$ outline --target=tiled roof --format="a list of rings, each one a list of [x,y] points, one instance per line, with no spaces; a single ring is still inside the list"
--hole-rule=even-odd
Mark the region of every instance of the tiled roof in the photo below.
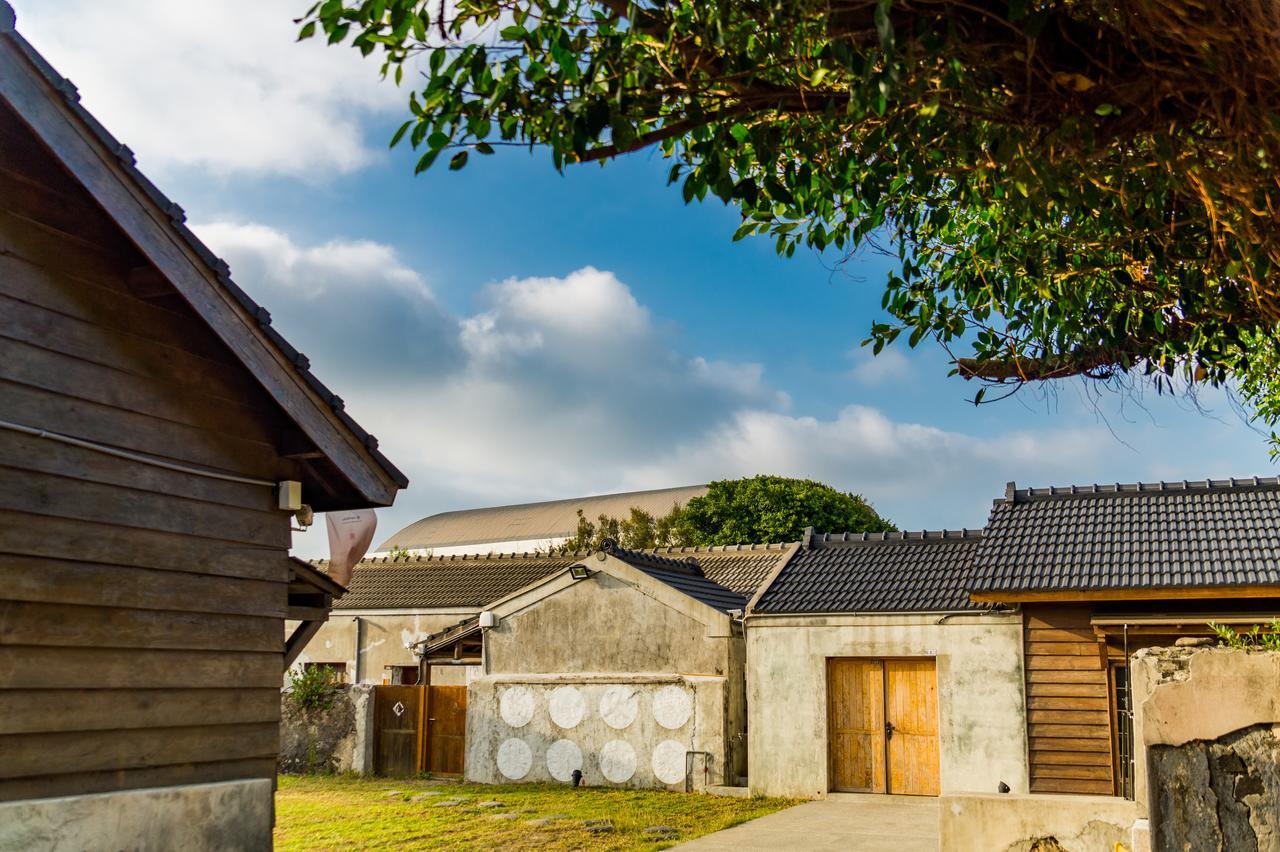
[[[509,555],[375,558],[363,559],[355,566],[345,595],[334,604],[334,610],[434,608],[481,608],[577,562],[582,556],[547,556],[528,554]]]
[[[755,613],[798,613],[944,612],[977,608],[969,601],[967,584],[972,561],[983,532],[972,530],[815,535],[808,538],[753,607]]]
[[[742,595],[750,597],[756,592],[787,552],[791,544],[747,544],[709,547],[676,547],[660,548],[652,552],[660,555],[689,560],[696,563],[707,578]]]
[[[680,559],[652,552],[628,550],[614,546],[604,548],[613,556],[690,597],[723,612],[744,610],[748,599],[743,595],[717,583],[706,576],[696,562],[690,559]]]
[[[273,327],[270,313],[255,301],[231,279],[229,265],[212,252],[187,225],[184,210],[160,191],[158,187],[138,169],[132,150],[117,139],[81,104],[77,87],[69,79],[62,76],[15,28],[15,15],[8,3],[0,0],[0,36],[6,37],[59,95],[71,111],[142,192],[167,215],[170,231],[196,254],[226,291],[252,316],[265,336],[315,394],[331,408],[343,426],[355,436],[377,463],[400,488],[407,487],[408,479],[378,450],[378,441],[345,412],[343,401],[311,372],[309,359],[295,348]]]
[[[975,592],[1024,591],[1086,591],[1280,584],[1280,478],[1260,478],[1017,489],[1011,482],[1004,499],[994,503],[984,540],[976,556],[973,588]]]

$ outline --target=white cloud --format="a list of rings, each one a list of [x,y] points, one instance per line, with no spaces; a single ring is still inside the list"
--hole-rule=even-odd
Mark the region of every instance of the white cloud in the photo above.
[[[318,175],[329,170],[348,172],[370,163],[385,147],[385,140],[366,140],[361,127],[371,115],[405,109],[405,92],[378,77],[379,64],[346,46],[325,48],[322,39],[297,44],[294,20],[308,5],[294,0],[218,0],[214,2],[175,2],[171,0],[15,0],[19,30],[64,74],[78,84],[84,104],[139,156],[140,165],[148,169],[197,168],[219,173]]]
[[[855,362],[849,374],[860,384],[872,387],[877,387],[889,382],[901,382],[913,377],[912,361],[901,351],[901,347],[890,346],[882,350],[879,355],[874,355],[869,347],[860,347],[852,352],[851,356]]]
[[[967,431],[898,419],[871,405],[851,405],[824,417],[793,411],[789,395],[770,385],[762,365],[691,355],[614,274],[587,266],[564,276],[507,279],[482,290],[478,309],[467,315],[452,314],[434,299],[428,282],[385,244],[350,238],[303,246],[277,229],[252,224],[212,223],[196,229],[231,264],[238,283],[272,311],[277,328],[311,356],[316,373],[345,399],[353,416],[380,438],[382,449],[411,477],[411,488],[382,516],[380,538],[425,515],[447,509],[680,484],[761,473],[810,477],[866,496],[889,518],[905,527],[982,526],[992,498],[1001,495],[1006,480],[1037,484],[1248,474],[1240,465],[1240,424],[1196,419],[1204,433],[1164,430],[1150,423],[1124,423],[1125,445],[1085,411],[1060,412],[1040,430]],[[323,555],[326,545],[314,532],[297,542],[303,555]],[[1204,457],[1215,447],[1222,459]]]

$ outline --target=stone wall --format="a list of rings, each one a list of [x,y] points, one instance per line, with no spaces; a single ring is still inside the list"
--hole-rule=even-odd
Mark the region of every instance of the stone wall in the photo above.
[[[1133,658],[1132,671],[1135,707],[1135,739],[1141,748],[1135,767],[1139,802],[1145,803],[1150,821],[1151,847],[1156,850],[1211,849],[1280,851],[1280,654],[1218,648],[1177,647],[1139,651]]]
[[[1116,797],[1062,794],[962,794],[940,796],[940,848],[944,850],[981,850],[985,852],[1095,852],[1123,848],[1132,849],[1132,834],[1137,815],[1136,803]]]
[[[282,694],[280,750],[278,764],[280,772],[290,774],[354,772],[360,774],[372,773],[373,686],[365,685],[339,687],[331,709],[304,712],[290,700],[287,693]]]

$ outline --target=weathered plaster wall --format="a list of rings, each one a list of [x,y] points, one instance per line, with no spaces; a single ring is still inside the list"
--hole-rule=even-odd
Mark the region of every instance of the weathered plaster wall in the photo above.
[[[1135,713],[1135,739],[1141,749],[1135,761],[1135,789],[1150,818],[1152,847],[1158,850],[1196,848],[1280,850],[1280,654],[1215,648],[1178,647],[1140,651],[1134,656],[1131,668]]]
[[[368,774],[372,773],[373,725],[373,687],[369,685],[342,686],[330,710],[303,712],[291,701],[287,693],[282,696],[280,752],[278,763],[281,773],[322,773],[326,772]]]
[[[942,792],[995,792],[1002,780],[1017,794],[1028,790],[1021,615],[953,615],[940,624],[938,615],[757,617],[747,619],[747,701],[749,720],[750,789],[753,794],[776,796],[823,796],[828,792],[827,659],[834,657],[936,657],[939,698],[940,781]]]
[[[427,610],[405,613],[364,611],[360,616],[337,610],[307,645],[295,663],[299,667],[308,662],[345,662],[347,683],[355,682],[357,668],[357,632],[359,632],[359,682],[381,684],[387,665],[417,665],[418,659],[405,646],[474,615],[478,610]],[[459,685],[467,683],[467,667],[434,666],[432,672],[432,683],[439,685]],[[286,622],[286,636],[293,628],[296,622]]]
[[[270,778],[217,783],[131,790],[122,792],[0,803],[0,850],[31,852],[71,850],[135,850],[139,852],[167,852],[180,849],[194,852],[271,850],[272,846],[273,792]]]
[[[582,770],[586,784],[683,789],[688,750],[709,752],[692,758],[694,785],[730,783],[745,760],[742,754],[742,636],[712,636],[704,623],[608,573],[598,572],[503,618],[485,634],[486,675],[471,681],[468,697],[466,774],[469,780],[490,783],[521,781],[568,782],[574,767]]]
[[[1133,827],[1138,814],[1134,802],[1114,797],[1053,794],[944,794],[940,798],[939,840],[942,850],[982,850],[986,852],[1037,852],[1041,850],[1063,850],[1067,852],[1095,852],[1123,847],[1132,850]]]
[[[708,639],[706,626],[652,598],[627,583],[601,572],[543,599],[485,632],[486,673],[619,672],[663,672],[726,675],[729,661],[728,639]]]

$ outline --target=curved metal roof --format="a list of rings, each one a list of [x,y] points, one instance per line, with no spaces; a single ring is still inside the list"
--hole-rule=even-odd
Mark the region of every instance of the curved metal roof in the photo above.
[[[529,541],[539,542],[571,536],[576,531],[578,510],[593,521],[601,514],[619,518],[626,517],[632,507],[638,507],[656,516],[667,514],[675,504],[683,504],[693,497],[706,494],[705,484],[672,488],[611,494],[535,503],[530,503],[446,512],[424,518],[400,530],[377,547],[380,553],[394,549],[416,550],[474,545],[499,545],[505,543]]]

